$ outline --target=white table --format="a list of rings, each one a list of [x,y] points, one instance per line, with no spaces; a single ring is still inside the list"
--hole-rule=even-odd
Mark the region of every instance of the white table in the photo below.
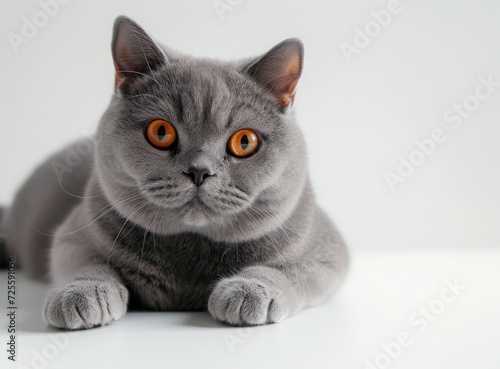
[[[78,332],[62,332],[46,327],[40,317],[41,306],[47,286],[27,279],[17,272],[17,360],[15,364],[8,361],[6,350],[7,334],[6,299],[7,275],[5,271],[0,272],[1,340],[0,368],[218,368],[338,368],[471,369],[491,369],[500,367],[500,252],[492,250],[392,253],[386,252],[354,253],[350,277],[336,296],[326,304],[306,311],[277,325],[239,329],[223,326],[213,321],[208,313],[132,312],[111,326]],[[448,286],[454,283],[460,284],[451,291]],[[385,344],[393,358],[381,347]]]

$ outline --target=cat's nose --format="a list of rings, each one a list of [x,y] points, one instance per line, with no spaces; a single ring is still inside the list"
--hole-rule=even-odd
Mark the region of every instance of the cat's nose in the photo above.
[[[193,182],[197,187],[201,186],[207,177],[212,176],[213,176],[207,168],[198,168],[190,167],[187,172],[183,172],[190,177]]]

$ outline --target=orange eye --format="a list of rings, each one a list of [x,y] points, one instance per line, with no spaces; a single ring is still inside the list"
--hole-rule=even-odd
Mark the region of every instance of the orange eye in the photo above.
[[[237,157],[243,158],[252,155],[257,149],[259,144],[259,140],[258,136],[254,131],[247,129],[243,129],[234,133],[229,140],[228,145],[230,153]]]
[[[164,120],[159,119],[151,122],[148,126],[146,130],[146,135],[148,140],[151,145],[159,149],[166,149],[170,147],[175,143],[177,135],[175,129],[172,124]]]

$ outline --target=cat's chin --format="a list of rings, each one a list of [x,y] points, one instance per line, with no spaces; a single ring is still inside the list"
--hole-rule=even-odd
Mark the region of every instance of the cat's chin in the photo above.
[[[193,216],[189,215],[191,216],[185,216],[183,219],[183,223],[188,226],[193,227],[200,228],[206,226],[210,223],[210,220],[208,219],[204,216],[199,216],[195,215]]]
[[[202,227],[206,226],[213,221],[213,216],[207,207],[207,206],[202,203],[198,199],[194,199],[194,200],[185,205],[185,211],[181,217],[181,221],[186,225],[193,227]]]

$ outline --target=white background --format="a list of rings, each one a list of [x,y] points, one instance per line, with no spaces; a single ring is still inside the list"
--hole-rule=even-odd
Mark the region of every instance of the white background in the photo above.
[[[125,14],[136,20],[159,41],[196,56],[235,58],[258,55],[287,37],[300,37],[306,45],[305,69],[298,91],[295,108],[308,143],[312,176],[319,200],[332,216],[354,250],[380,249],[463,248],[498,247],[500,243],[500,208],[498,160],[500,156],[500,88],[481,104],[457,130],[443,120],[443,114],[456,103],[473,94],[481,75],[500,82],[500,6],[498,1],[469,1],[401,0],[401,13],[393,15],[389,24],[349,63],[340,48],[342,41],[353,45],[356,27],[363,29],[372,18],[370,12],[387,8],[388,1],[285,1],[243,0],[220,19],[211,0],[167,1],[72,1],[63,6],[17,54],[7,38],[10,32],[22,35],[23,16],[31,19],[41,8],[36,1],[1,1],[0,6],[0,174],[0,203],[9,204],[18,187],[38,162],[70,141],[94,130],[112,94],[114,75],[110,50],[111,30],[115,16]],[[388,170],[397,173],[400,155],[406,158],[416,147],[414,141],[428,138],[438,126],[445,130],[447,137],[413,174],[391,191],[383,176]]]

